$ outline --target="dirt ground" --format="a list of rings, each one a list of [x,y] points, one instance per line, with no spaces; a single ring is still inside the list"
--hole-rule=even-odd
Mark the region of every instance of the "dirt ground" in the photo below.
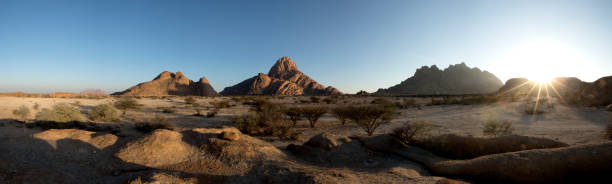
[[[546,138],[555,140],[574,145],[605,142],[603,129],[612,119],[612,113],[601,109],[570,106],[554,103],[554,108],[545,107],[546,114],[532,115],[524,113],[526,107],[522,101],[475,105],[452,105],[428,106],[430,98],[416,98],[416,102],[422,107],[397,110],[398,114],[391,122],[383,124],[376,130],[375,135],[390,133],[396,127],[400,126],[407,121],[419,119],[428,121],[438,126],[435,131],[436,134],[450,133],[478,137],[483,137],[482,130],[483,124],[489,120],[512,122],[514,129],[514,134],[526,136]],[[244,114],[249,111],[249,106],[236,102],[231,101],[235,106],[221,110],[217,116],[210,118],[199,116],[192,116],[195,112],[191,106],[185,103],[184,97],[171,97],[163,99],[141,98],[137,102],[144,105],[141,110],[129,111],[127,116],[116,122],[110,123],[119,125],[121,130],[119,142],[123,142],[143,136],[143,134],[134,130],[133,123],[145,121],[158,115],[166,117],[177,126],[177,131],[186,131],[198,128],[216,128],[232,125],[231,120],[234,116]],[[32,112],[29,119],[33,120],[36,114],[44,108],[49,108],[58,103],[68,103],[79,107],[84,114],[95,105],[114,102],[116,98],[92,99],[44,98],[0,97],[0,142],[9,143],[14,139],[28,137],[43,131],[38,129],[28,129],[16,122],[12,111],[23,105],[30,108]],[[329,171],[351,176],[354,181],[371,181],[375,183],[433,183],[440,182],[443,178],[429,175],[426,169],[416,163],[404,161],[398,158],[386,156],[382,157],[377,156],[379,166],[386,169],[367,167],[350,169],[346,168],[334,168]],[[341,125],[331,114],[326,114],[319,121],[316,128],[310,128],[307,122],[301,119],[297,126],[297,131],[302,133],[299,140],[280,140],[275,137],[256,137],[282,150],[289,144],[302,144],[312,137],[323,132],[328,132],[340,136],[366,136],[365,132],[358,126],[353,124]],[[312,104],[297,103],[301,101],[307,101],[310,97],[287,97],[280,99],[270,97],[271,101],[289,106],[303,106],[307,105],[328,106],[333,107],[337,104],[316,103]],[[321,166],[287,162],[293,168],[304,172],[321,173],[328,168]],[[369,104],[375,97],[352,97],[339,99],[338,104]],[[204,109],[213,109],[208,103],[213,101],[232,100],[228,97],[202,97],[197,99],[197,103],[206,105]],[[178,110],[173,113],[163,113],[162,108],[172,108]],[[332,177],[327,179],[332,183],[344,183]],[[399,101],[404,99],[395,97],[387,99],[394,101]],[[324,181],[328,175],[316,175],[312,177],[322,177]],[[38,111],[34,109],[35,103],[39,105]]]

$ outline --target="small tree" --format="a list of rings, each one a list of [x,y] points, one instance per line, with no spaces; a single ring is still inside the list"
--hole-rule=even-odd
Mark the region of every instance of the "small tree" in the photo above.
[[[333,116],[338,119],[341,123],[343,125],[345,125],[349,117],[349,112],[347,107],[336,107],[331,110]]]
[[[91,119],[95,120],[104,121],[115,121],[119,119],[120,115],[118,109],[113,106],[114,105],[108,104],[101,104],[96,106],[89,111],[89,115]]]
[[[318,120],[322,115],[326,113],[328,109],[325,107],[302,107],[301,109],[300,107],[300,112],[301,116],[308,120],[310,124],[311,128],[314,128]]]
[[[302,120],[302,113],[300,108],[295,107],[291,107],[291,108],[284,109],[283,112],[286,116],[288,116],[290,121],[292,122],[294,128],[297,124],[297,120],[298,122],[301,118]]]
[[[194,104],[196,101],[196,99],[192,97],[188,97],[184,99],[185,103],[188,104]]]
[[[126,115],[128,110],[136,110],[141,108],[143,104],[139,104],[135,99],[131,98],[122,98],[115,102],[114,105],[115,107],[123,111],[123,114],[121,115]]]
[[[435,126],[424,120],[415,120],[413,121],[409,121],[407,122],[402,126],[394,129],[392,135],[394,136],[398,139],[403,143],[408,144],[415,142],[419,137],[423,137],[429,134],[429,133]]]
[[[373,134],[377,127],[384,122],[390,120],[391,116],[394,112],[393,109],[377,105],[371,105],[367,106],[363,106],[349,107],[348,109],[349,118],[364,129],[369,136],[373,135]]]
[[[21,122],[26,123],[28,118],[30,114],[30,109],[24,105],[23,105],[17,109],[13,110],[13,115],[17,116]]]
[[[513,123],[507,122],[497,123],[499,122],[492,120],[490,120],[484,125],[483,130],[483,134],[486,135],[493,137],[504,136],[511,135],[513,131],[512,124]]]

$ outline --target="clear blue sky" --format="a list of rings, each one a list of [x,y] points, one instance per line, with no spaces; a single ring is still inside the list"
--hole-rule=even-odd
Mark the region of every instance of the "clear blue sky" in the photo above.
[[[492,72],[502,80],[527,75],[523,69],[534,65],[538,71],[557,71],[555,75],[574,76],[589,82],[612,73],[612,1],[577,0],[573,1],[484,1],[334,0],[315,0],[241,1],[227,0],[211,1],[103,0],[41,1],[21,0],[1,0],[0,5],[0,76],[0,92],[24,91],[31,92],[79,91],[89,88],[96,88],[111,92],[120,91],[141,82],[148,81],[164,70],[175,72],[180,71],[193,80],[206,76],[217,91],[260,73],[266,73],[278,57],[291,56],[302,71],[324,85],[332,85],[345,92],[353,93],[359,90],[373,91],[394,85],[412,76],[417,67],[435,64],[441,68],[461,62]],[[553,54],[542,56],[537,53]]]

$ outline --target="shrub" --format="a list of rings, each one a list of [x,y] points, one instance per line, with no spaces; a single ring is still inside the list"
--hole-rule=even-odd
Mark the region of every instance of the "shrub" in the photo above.
[[[609,124],[605,129],[605,138],[611,140],[612,140],[612,124]]]
[[[115,102],[114,105],[115,107],[123,111],[123,115],[126,115],[128,110],[136,110],[141,108],[143,104],[139,104],[135,99],[131,98],[122,98]]]
[[[392,135],[405,144],[409,144],[413,143],[417,141],[417,138],[422,138],[428,135],[429,133],[435,126],[424,120],[414,120],[416,121],[410,121],[406,122],[403,126],[396,128],[393,130]]]
[[[185,103],[188,104],[194,104],[196,101],[196,99],[192,97],[188,97],[184,99]]]
[[[36,118],[37,121],[42,121],[63,122],[71,122],[75,121],[80,122],[86,121],[86,119],[84,115],[76,108],[65,103],[61,103],[56,105],[51,109],[43,109],[42,111]]]
[[[21,122],[26,123],[28,118],[30,114],[30,109],[28,108],[24,105],[22,105],[22,106],[17,109],[16,109],[12,111],[13,115],[17,116]]]
[[[308,120],[311,128],[314,128],[318,120],[322,115],[326,113],[328,109],[325,107],[301,107],[299,111],[300,111],[301,116]]]
[[[288,115],[289,119],[292,123],[292,124],[294,128],[297,124],[297,120],[298,122],[302,117],[302,113],[300,108],[294,107],[290,107],[292,108],[287,108],[283,110],[283,112],[287,117]]]
[[[38,103],[35,103],[33,107],[34,110],[38,110],[40,106]]]
[[[101,104],[94,107],[89,111],[89,115],[92,120],[105,121],[115,121],[119,119],[120,115],[118,109],[116,109],[113,105],[109,104]]]
[[[371,105],[367,106],[354,106],[348,107],[348,114],[349,114],[348,118],[363,128],[369,136],[373,135],[373,134],[377,127],[385,121],[390,119],[393,113],[393,109],[377,105]]]
[[[142,132],[146,133],[151,132],[157,129],[164,129],[171,130],[175,129],[175,125],[166,118],[158,115],[155,116],[155,117],[146,122],[140,122],[135,124],[135,129]]]
[[[249,114],[237,117],[233,121],[235,126],[245,134],[254,135],[278,135],[282,133],[283,128],[286,128],[287,124],[286,119],[283,117],[285,116],[282,110],[284,109],[281,105],[273,103],[264,100],[260,100],[253,108],[254,112]]]
[[[542,110],[539,108],[541,108],[541,104],[538,105],[540,106],[536,106],[535,104],[526,104],[525,109],[525,114],[534,115],[542,114],[546,112]]]
[[[200,104],[198,103],[193,103],[192,106],[195,112],[194,116],[203,116],[202,113],[202,108]]]
[[[310,101],[313,103],[319,103],[320,102],[320,98],[318,97],[312,96],[311,98],[310,96]]]
[[[512,124],[512,123],[505,121],[507,122],[497,123],[499,122],[493,120],[489,120],[484,125],[483,130],[483,134],[486,135],[494,137],[511,135],[513,131]]]
[[[349,117],[349,108],[347,107],[336,107],[331,110],[332,115],[341,122],[342,125],[345,125]]]
[[[397,108],[401,109],[405,109],[413,107],[416,107],[417,105],[415,100],[411,98],[412,99],[405,99],[400,102],[396,102],[395,105]]]
[[[77,107],[82,105],[80,101],[76,101],[72,103],[74,104],[73,105],[77,106]]]
[[[162,112],[165,113],[170,113],[170,114],[178,112],[177,111],[177,109],[173,108],[166,107],[162,109]]]
[[[218,111],[219,111],[224,108],[227,108],[231,106],[229,101],[225,100],[221,101],[215,102],[210,102],[211,105]]]
[[[211,118],[216,116],[218,112],[217,110],[213,110],[213,111],[208,112],[206,115],[207,118]]]

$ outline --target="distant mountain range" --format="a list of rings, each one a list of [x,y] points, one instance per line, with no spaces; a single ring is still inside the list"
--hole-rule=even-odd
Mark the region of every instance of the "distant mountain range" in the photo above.
[[[496,91],[504,84],[494,75],[486,71],[482,71],[477,68],[470,68],[464,63],[452,65],[442,71],[435,65],[430,66],[432,67],[424,66],[417,70],[413,76],[396,85],[386,89],[380,89],[373,94],[380,95],[419,95],[442,94],[478,94],[491,93]]]
[[[608,77],[603,77],[593,82],[586,82],[574,77],[559,77],[555,78],[548,84],[539,85],[538,83],[529,80],[525,78],[514,78],[510,79],[498,90],[497,94],[502,96],[527,95],[536,96],[539,91],[541,96],[555,96],[560,97],[561,100],[567,103],[574,103],[586,106],[603,106],[612,104],[612,76],[606,76]]]
[[[343,93],[331,86],[326,87],[318,83],[300,71],[294,61],[286,56],[277,60],[270,70],[267,74],[260,73],[253,77],[245,80],[233,86],[225,88],[220,94],[225,95],[340,95]]]

